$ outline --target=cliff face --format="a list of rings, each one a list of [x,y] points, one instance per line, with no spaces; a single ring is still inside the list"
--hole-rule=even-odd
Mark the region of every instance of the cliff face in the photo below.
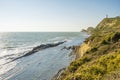
[[[108,80],[112,78],[113,79],[120,79],[120,17],[115,17],[117,18],[106,18],[101,21],[96,28],[92,31],[91,36],[86,39],[82,45],[76,47],[75,52],[77,56],[77,59],[71,63],[61,75],[57,80]]]
[[[76,55],[76,59],[80,59],[78,58],[83,57],[84,53],[86,53],[90,48],[89,44],[85,43],[81,44],[83,45],[77,46],[76,47],[76,48],[74,52]]]

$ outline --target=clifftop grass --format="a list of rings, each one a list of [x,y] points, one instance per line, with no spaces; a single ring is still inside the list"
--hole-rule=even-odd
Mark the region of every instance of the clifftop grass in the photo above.
[[[92,32],[91,36],[86,39],[84,43],[89,45],[91,47],[85,53],[84,51],[84,55],[78,59],[72,62],[68,68],[62,73],[58,80],[108,80],[112,79],[113,80],[120,79],[120,17],[115,17],[117,18],[106,18],[101,21],[98,25]],[[79,54],[81,54],[80,51]]]

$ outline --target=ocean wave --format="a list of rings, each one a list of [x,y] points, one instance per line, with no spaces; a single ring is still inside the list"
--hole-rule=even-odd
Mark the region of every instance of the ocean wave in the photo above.
[[[61,42],[56,42],[43,44],[43,43],[39,45],[28,46],[26,47],[14,48],[13,50],[9,50],[5,49],[1,51],[0,56],[0,79],[3,79],[1,76],[7,72],[11,70],[16,66],[18,62],[16,60],[21,58],[24,57],[28,56],[34,53],[40,51],[38,50],[42,50],[48,48],[57,46],[64,43],[65,42],[67,41],[59,41]]]
[[[42,50],[48,48],[57,46],[67,41],[60,41],[62,42],[57,41],[57,42],[50,43],[46,43],[46,44],[43,43],[39,45],[34,46],[36,45],[32,46],[23,47],[12,49],[14,50],[9,50],[5,49],[1,51],[0,52],[0,59],[1,63],[0,61],[0,66],[3,65],[7,64],[8,63],[18,59],[32,54],[39,51],[40,50]]]
[[[53,39],[48,39],[48,43],[50,41],[59,41],[64,39],[64,37],[62,36],[58,36],[60,37],[51,38]]]
[[[2,75],[15,67],[17,63],[15,61],[10,63],[0,66],[0,75]],[[0,76],[0,80],[3,78]],[[0,62],[0,63],[2,63]],[[0,60],[1,61],[1,60]]]

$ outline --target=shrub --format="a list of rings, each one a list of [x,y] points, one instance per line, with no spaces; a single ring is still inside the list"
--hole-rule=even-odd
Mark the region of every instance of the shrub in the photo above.
[[[117,42],[120,38],[120,32],[118,32],[114,33],[114,34],[111,38],[113,42]]]
[[[69,71],[71,72],[75,72],[78,68],[79,67],[83,64],[84,64],[89,61],[90,61],[91,57],[90,56],[86,56],[77,61],[73,61],[68,68]]]
[[[80,73],[76,74],[73,79],[74,80],[93,80],[93,77],[89,74],[78,74]],[[73,80],[71,79],[70,79],[68,80]]]
[[[104,76],[107,74],[120,68],[120,54],[116,53],[108,53],[110,54],[105,54],[107,55],[102,56],[96,60],[91,63],[87,62],[89,63],[85,64],[82,63],[81,66],[78,67],[76,71],[76,73],[75,71],[72,75],[68,75],[70,76],[65,79],[68,80],[101,80],[103,77]],[[84,62],[85,61],[86,63],[86,58],[84,58],[82,62]]]
[[[108,45],[103,45],[99,47],[97,52],[99,53],[97,54],[102,54],[106,53],[109,49],[110,46]]]
[[[103,44],[107,44],[109,43],[105,40],[103,40],[99,43]]]
[[[90,74],[100,76],[98,75],[103,75],[105,73],[105,69],[103,67],[95,65],[94,65],[90,67],[88,71],[89,71]]]
[[[97,51],[97,48],[95,47],[90,50],[93,52]]]
[[[117,52],[118,53],[120,54],[120,49],[118,49]]]
[[[116,70],[118,71],[113,71],[109,73],[102,78],[102,80],[120,80],[120,70]]]

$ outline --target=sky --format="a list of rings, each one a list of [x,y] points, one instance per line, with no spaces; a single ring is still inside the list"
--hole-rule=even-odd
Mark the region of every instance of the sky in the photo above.
[[[78,32],[82,30],[80,29],[85,29],[88,27],[95,27],[107,14],[109,18],[110,17],[113,17],[120,16],[120,0],[0,0],[0,32],[27,32],[25,31],[40,32]]]

